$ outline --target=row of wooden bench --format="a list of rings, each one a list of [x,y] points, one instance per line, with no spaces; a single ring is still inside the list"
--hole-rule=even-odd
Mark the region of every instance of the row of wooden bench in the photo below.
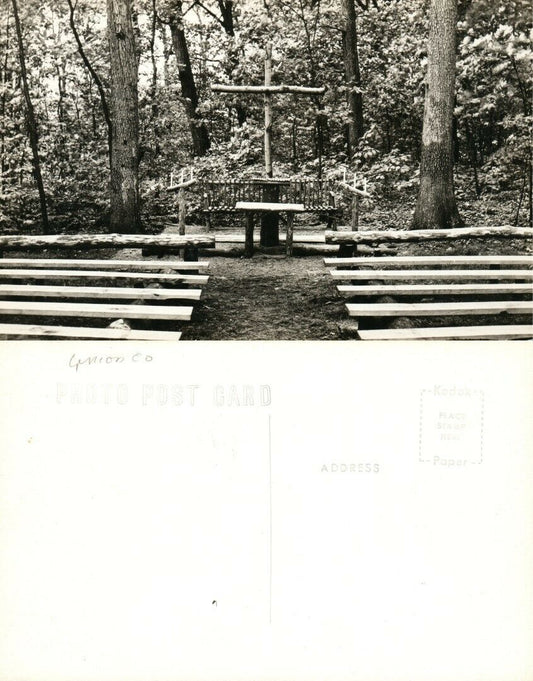
[[[182,334],[181,325],[191,319],[194,305],[200,300],[203,286],[208,283],[208,262],[195,261],[151,259],[97,259],[40,257],[36,258],[0,258],[0,338],[65,338],[116,340],[179,340]],[[0,246],[4,249],[40,249],[47,247],[60,250],[85,247],[90,240],[89,248],[129,247],[158,248],[160,255],[177,253],[182,249],[214,245],[213,237],[183,236],[148,237],[144,235],[81,235],[73,236],[30,237],[20,236],[0,237]],[[65,325],[65,319],[77,320],[77,326]]]
[[[346,307],[360,339],[531,338],[533,259],[530,255],[467,256],[463,255],[395,256],[381,255],[325,258],[340,293],[351,298]],[[0,337],[40,337],[151,340],[178,340],[182,334],[177,325],[191,319],[194,304],[201,298],[201,287],[207,283],[207,262],[157,259],[127,260],[41,258],[0,258]],[[198,235],[165,235],[158,237],[143,235],[93,235],[32,237],[20,236],[0,237],[0,249],[54,249],[127,247],[156,248],[166,254],[175,254],[179,249],[215,246],[213,237]],[[417,240],[422,234],[394,232],[331,233],[325,239],[331,243],[372,243],[398,240]],[[391,319],[441,318],[446,319],[465,317],[490,318],[489,325],[388,328]],[[63,319],[100,320],[99,325],[64,326]],[[500,324],[504,315],[506,323],[515,315],[524,316],[526,324]],[[506,229],[504,235],[522,237],[532,232]],[[32,324],[10,323],[14,316],[32,320]],[[490,231],[477,229],[475,236],[491,235]],[[131,329],[124,321],[135,320],[137,328]],[[102,326],[102,320],[113,320],[110,327]],[[437,231],[431,231],[430,239],[439,238]],[[53,324],[44,324],[43,320],[53,320]],[[171,321],[172,329],[165,328]]]
[[[533,326],[530,319],[533,314],[533,255],[446,256],[399,256],[328,258],[324,259],[341,295],[349,297],[346,307],[349,316],[354,319],[353,332],[361,340],[471,339],[508,339],[533,338]],[[402,326],[406,326],[405,319],[440,318],[446,320],[472,316],[479,318],[490,318],[490,324],[462,326],[450,326],[386,328],[391,319],[403,318]],[[518,315],[525,317],[528,323],[516,324],[502,324],[503,318],[507,321]]]

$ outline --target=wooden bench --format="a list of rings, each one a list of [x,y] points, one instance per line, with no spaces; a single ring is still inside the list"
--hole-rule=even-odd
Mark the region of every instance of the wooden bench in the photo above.
[[[114,340],[179,340],[182,332],[175,327],[191,319],[194,304],[200,300],[203,286],[208,282],[208,263],[199,261],[132,259],[101,259],[42,257],[0,258],[0,338],[32,338],[39,337]],[[62,235],[40,236],[13,235],[0,237],[1,251],[56,249],[60,251],[111,248],[154,248],[172,253],[184,248],[213,247],[214,238],[202,235]],[[74,326],[63,324],[65,319],[74,319],[79,322]],[[17,318],[29,319],[31,323],[20,323]],[[132,320],[137,328],[128,328]],[[170,323],[172,328],[160,328]]]
[[[529,340],[533,338],[533,327],[529,325],[505,325],[501,326],[468,326],[446,327],[376,330],[358,330],[358,336],[360,340],[476,340]]]
[[[325,265],[337,267],[330,271],[340,293],[353,299],[345,305],[349,316],[357,320],[352,327],[357,338],[365,340],[494,339],[533,338],[533,325],[531,319],[533,312],[533,255],[432,256],[397,256],[337,258],[325,258]],[[491,323],[478,326],[442,326],[418,328],[385,328],[391,319],[451,318],[472,317],[491,318]],[[529,324],[501,324],[503,315],[508,320],[517,315],[527,318]]]

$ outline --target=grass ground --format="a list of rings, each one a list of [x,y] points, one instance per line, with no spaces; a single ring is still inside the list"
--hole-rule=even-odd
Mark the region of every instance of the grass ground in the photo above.
[[[196,309],[193,322],[184,329],[184,339],[214,340],[335,340],[340,338],[339,324],[346,319],[345,300],[338,294],[328,270],[323,263],[324,254],[304,255],[296,248],[294,258],[287,258],[283,255],[259,252],[251,259],[242,258],[242,244],[223,256],[209,256],[211,277],[202,302]],[[436,242],[398,244],[395,249],[401,255],[432,254],[470,254],[517,253],[532,252],[533,244],[520,240],[497,239],[462,239],[452,244]],[[515,208],[514,195],[502,196],[462,202],[461,211],[466,224],[472,226],[509,224]],[[396,202],[362,205],[360,229],[405,229],[409,227],[413,209],[413,202]],[[326,228],[313,217],[297,216],[294,233],[318,232]],[[244,232],[239,218],[223,219],[213,227],[215,232]],[[466,317],[451,323],[478,324],[483,320]],[[444,325],[447,320],[433,319],[429,324]],[[512,319],[516,323],[528,323],[527,319]],[[189,231],[203,231],[202,227],[191,227]]]

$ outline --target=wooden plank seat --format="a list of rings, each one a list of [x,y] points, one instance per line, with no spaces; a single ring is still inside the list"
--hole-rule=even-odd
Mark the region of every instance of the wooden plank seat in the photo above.
[[[116,287],[68,286],[49,286],[21,284],[22,285],[0,284],[0,296],[7,297],[56,298],[85,298],[108,299],[155,300],[167,300],[172,299],[177,300],[200,301],[202,289],[142,288]]]
[[[503,325],[501,326],[465,326],[449,327],[415,328],[384,329],[372,330],[358,330],[357,334],[360,340],[401,340],[405,341],[418,340],[485,340],[489,339],[504,340],[533,339],[533,325]]]
[[[58,268],[94,269],[99,270],[109,269],[114,270],[126,269],[132,271],[137,269],[146,271],[168,269],[180,272],[206,270],[210,264],[206,261],[158,260],[114,260],[68,259],[38,258],[29,259],[15,258],[2,258],[0,262],[0,268],[14,268],[18,267],[31,268],[45,268],[49,269]]]
[[[88,317],[116,319],[125,317],[131,319],[169,320],[189,321],[192,314],[192,306],[163,306],[131,305],[92,303],[37,302],[31,301],[0,301],[0,315],[64,316],[77,317]]]
[[[105,328],[99,329],[88,327],[75,327],[20,324],[0,324],[0,338],[22,337],[61,338],[66,339],[73,338],[97,340],[179,340],[182,332],[157,331],[148,330],[113,328]]]
[[[533,257],[529,255],[454,255],[408,256],[364,256],[329,258],[324,258],[324,263],[328,266],[345,266],[374,265],[381,267],[389,265],[397,267],[428,266],[438,265],[451,267],[484,265],[507,266],[533,266]]]
[[[533,318],[533,255],[494,254],[490,255],[437,255],[324,258],[325,266],[338,268],[330,271],[339,293],[350,298],[346,305],[349,318],[360,320],[355,324],[357,338],[363,340],[468,339],[515,339],[531,337],[532,325],[521,322],[517,324],[502,324],[502,316]],[[481,326],[444,326],[442,320],[471,318],[481,320]],[[388,326],[391,320],[403,318],[402,326],[408,326],[411,319],[412,328],[371,328]],[[421,320],[434,317],[438,327],[426,323],[420,328]],[[405,297],[410,300],[397,300]]]
[[[331,276],[337,280],[378,280],[382,281],[401,280],[481,280],[494,279],[503,280],[507,279],[520,280],[533,280],[533,270],[514,270],[510,269],[502,270],[492,270],[488,269],[482,270],[461,269],[433,270],[390,270],[382,269],[378,270],[366,269],[364,270],[331,270]]]
[[[0,279],[44,279],[48,280],[91,279],[101,279],[126,281],[149,282],[183,283],[200,285],[208,283],[208,275],[198,275],[177,273],[133,272],[123,272],[102,270],[102,271],[83,270],[33,269],[6,269],[0,268]]]
[[[532,292],[532,285],[527,283],[502,283],[488,284],[484,283],[474,284],[457,283],[459,284],[411,284],[357,285],[338,285],[337,290],[342,294],[350,296],[426,296],[456,296],[518,294],[528,294]]]
[[[208,275],[198,273],[207,271],[209,263],[204,261],[184,261],[176,259],[124,259],[64,258],[18,257],[0,259],[0,338],[66,338],[116,340],[179,340],[183,331],[175,326],[191,319],[194,304],[201,299],[203,285],[207,283]],[[11,237],[0,237],[0,249],[15,250],[52,248],[61,251],[75,248],[82,251],[112,247],[157,248],[164,254],[175,252],[177,247],[214,246],[214,238],[192,235],[77,235],[54,235],[33,237],[15,235]],[[72,326],[61,323],[66,318],[76,320]],[[22,323],[23,319],[32,323]]]
[[[388,317],[429,316],[486,315],[507,313],[508,314],[533,314],[533,301],[490,301],[461,302],[415,303],[388,303],[360,304],[348,303],[346,307],[350,317]]]

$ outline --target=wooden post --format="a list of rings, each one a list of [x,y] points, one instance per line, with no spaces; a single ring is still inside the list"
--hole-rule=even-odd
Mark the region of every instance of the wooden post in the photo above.
[[[185,225],[186,207],[185,188],[180,188],[178,192],[178,232],[181,236],[185,234]]]
[[[178,191],[178,231],[179,235],[185,235],[186,205],[186,189],[196,183],[192,168],[187,179],[185,169],[182,169],[179,178],[178,182],[174,184],[174,177],[171,171],[171,183],[167,191]],[[198,260],[197,248],[189,251],[185,247],[184,252],[184,259],[193,260]],[[147,249],[143,249],[143,255],[153,255],[157,253],[151,252]]]
[[[272,166],[272,152],[271,141],[272,119],[272,98],[270,92],[265,92],[264,97],[264,145],[265,167],[267,177],[272,177],[273,173]],[[272,56],[272,49],[270,44],[267,44],[265,50],[264,73],[264,81],[265,87],[271,86],[272,64],[271,60]]]
[[[287,223],[286,246],[286,255],[290,257],[293,253],[293,226],[294,216],[292,212],[287,212]]]
[[[267,91],[264,95],[264,152],[265,170],[267,177],[273,177],[272,156],[272,95]],[[260,242],[262,246],[279,246],[279,215],[274,213],[261,214],[261,225]],[[271,84],[272,66],[272,49],[270,43],[265,46],[264,73],[264,82],[265,88],[269,88]],[[268,184],[264,186],[261,200],[265,202],[279,202],[279,187]]]
[[[352,204],[351,227],[351,231],[357,231],[359,227],[359,195],[355,194],[352,199]]]
[[[355,172],[354,175],[352,184],[346,183],[346,172],[345,170],[343,179],[340,183],[341,187],[352,194],[351,228],[352,231],[357,231],[359,228],[359,213],[360,197],[368,198],[369,196],[367,191],[366,178],[364,184],[364,189],[358,189],[356,185],[357,183],[357,178]],[[357,245],[340,244],[338,257],[351,257],[357,254]]]
[[[249,258],[253,256],[254,246],[253,242],[254,222],[254,216],[253,212],[248,212],[246,215],[245,242],[244,257]]]
[[[358,231],[359,221],[359,196],[355,192],[352,198],[351,221],[351,231]],[[338,254],[339,257],[354,257],[357,253],[357,245],[353,244],[340,244]],[[355,181],[354,186],[355,188]]]

